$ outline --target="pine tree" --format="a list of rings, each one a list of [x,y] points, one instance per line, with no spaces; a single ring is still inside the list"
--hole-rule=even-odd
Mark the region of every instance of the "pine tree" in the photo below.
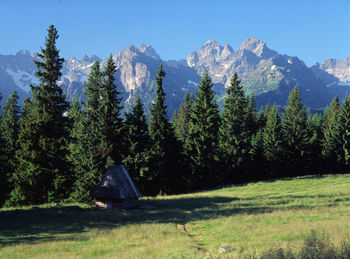
[[[150,174],[146,177],[152,182],[147,191],[148,194],[169,193],[176,193],[183,189],[182,184],[182,166],[180,161],[182,161],[180,144],[175,136],[174,130],[167,117],[165,101],[165,94],[163,88],[163,79],[166,75],[161,64],[158,69],[156,78],[157,90],[157,96],[155,101],[152,105],[151,112],[151,119],[149,127],[149,130],[152,143],[151,151],[150,170]]]
[[[184,97],[184,103],[181,104],[178,111],[175,113],[173,122],[174,126],[175,134],[179,140],[183,143],[185,143],[187,138],[188,138],[189,126],[191,117],[191,113],[194,101],[194,99],[193,95],[188,93],[187,91]]]
[[[337,95],[332,101],[331,105],[326,109],[323,120],[322,127],[322,137],[321,139],[322,157],[324,160],[324,167],[326,171],[336,170],[337,166],[337,153],[338,155],[340,150],[339,143],[337,140],[337,136],[339,117],[340,110],[339,99]]]
[[[149,152],[151,144],[150,136],[149,135],[147,119],[143,107],[140,97],[136,97],[135,104],[129,114],[126,114],[125,126],[127,131],[126,135],[128,148],[127,156],[124,158],[123,163],[126,167],[129,173],[142,193],[144,193],[144,188],[148,183],[146,177],[149,171]]]
[[[275,105],[267,109],[267,118],[265,128],[264,126],[262,135],[263,143],[264,155],[266,162],[266,168],[268,176],[279,177],[283,166],[284,150],[284,143],[282,127],[281,119],[278,113],[276,105]]]
[[[240,84],[237,73],[235,73],[230,82],[230,86],[226,90],[224,109],[220,131],[220,144],[223,155],[224,165],[225,163],[225,169],[229,174],[229,178],[231,181],[235,179],[242,179],[244,172],[244,166],[250,161],[251,135],[251,125],[250,117],[252,116],[248,99],[245,95],[243,88]],[[242,175],[233,175],[238,173]]]
[[[125,152],[125,143],[123,142],[124,136],[123,120],[121,116],[121,111],[123,108],[121,104],[122,98],[118,97],[121,93],[117,91],[117,87],[115,83],[114,75],[116,71],[116,67],[111,54],[107,60],[102,76],[101,88],[99,93],[100,97],[98,112],[100,117],[99,119],[102,126],[101,132],[104,132],[101,139],[102,147],[102,151],[105,156],[106,166],[109,166],[117,164],[121,164],[123,156]]]
[[[18,104],[18,100],[19,98],[16,91],[9,97],[9,98],[6,104],[3,109],[3,115],[0,121],[0,127],[2,136],[2,140],[4,149],[2,155],[4,160],[2,168],[3,168],[6,180],[6,187],[4,187],[4,191],[8,196],[8,191],[11,189],[9,180],[12,176],[14,172],[15,166],[15,153],[17,149],[17,144],[16,144],[18,137],[19,126],[20,108]]]
[[[286,158],[289,165],[288,168],[293,175],[298,175],[304,173],[306,160],[306,154],[308,147],[309,139],[309,135],[307,127],[307,116],[305,107],[302,105],[301,101],[297,87],[295,87],[290,93],[284,115],[283,116],[283,127],[284,137],[286,141]]]
[[[67,151],[68,118],[64,114],[68,109],[68,104],[65,100],[65,95],[60,87],[57,83],[60,78],[63,59],[59,57],[59,52],[56,47],[56,41],[58,38],[58,32],[52,24],[48,30],[48,34],[46,38],[45,48],[41,48],[41,53],[38,54],[40,61],[34,61],[38,70],[36,74],[40,80],[40,86],[31,86],[32,92],[32,100],[28,101],[23,122],[19,134],[19,152],[15,153],[18,164],[15,174],[14,190],[11,195],[11,202],[14,204],[25,204],[46,202],[52,200],[60,200],[66,197],[70,190],[71,180],[71,176],[67,175],[69,166],[66,159]]]
[[[196,189],[205,188],[216,184],[218,176],[218,156],[219,142],[218,144],[220,117],[218,107],[214,98],[213,86],[206,70],[203,76],[198,87],[198,90],[192,111],[189,132],[189,136],[187,145],[188,147],[187,154],[190,160],[191,169],[193,176],[192,182],[193,188],[198,188]]]

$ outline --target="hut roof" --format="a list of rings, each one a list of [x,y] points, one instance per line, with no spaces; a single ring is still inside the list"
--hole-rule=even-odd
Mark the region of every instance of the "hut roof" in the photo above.
[[[142,196],[129,175],[127,171],[123,165],[113,166],[109,167],[107,171],[104,175],[102,180],[91,193],[91,196],[95,198],[112,199],[134,199],[138,198]]]

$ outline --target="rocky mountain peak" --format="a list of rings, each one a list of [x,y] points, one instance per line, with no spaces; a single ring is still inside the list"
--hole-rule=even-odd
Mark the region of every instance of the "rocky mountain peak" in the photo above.
[[[82,57],[82,61],[84,62],[91,63],[97,61],[99,61],[100,63],[101,59],[97,56],[95,55],[87,56],[89,55],[85,55]]]
[[[203,45],[203,47],[210,48],[221,48],[221,45],[215,40],[210,40],[206,41]]]
[[[243,49],[252,51],[253,52],[258,49],[262,48],[262,47],[267,44],[265,43],[259,39],[254,37],[251,37],[243,41],[239,48],[239,50],[243,50]]]
[[[36,57],[36,54],[33,52],[26,50],[21,50],[17,52],[16,55],[17,56],[29,56],[33,58]]]
[[[257,38],[253,37],[250,38],[246,39],[240,46],[238,50],[239,51],[243,52],[245,50],[251,51],[259,57],[265,59],[267,59],[278,54],[274,51],[270,49],[266,46],[266,43]]]
[[[146,55],[155,59],[160,60],[160,56],[157,53],[153,48],[152,46],[141,43],[138,47],[138,50]]]
[[[234,54],[234,50],[233,49],[229,44],[225,44],[223,48],[220,56],[222,60],[224,60],[230,57]]]

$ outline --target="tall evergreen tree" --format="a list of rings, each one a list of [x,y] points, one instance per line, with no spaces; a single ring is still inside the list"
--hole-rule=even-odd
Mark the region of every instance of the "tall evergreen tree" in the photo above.
[[[0,126],[2,134],[2,139],[4,147],[3,154],[4,161],[2,167],[5,171],[7,181],[5,181],[7,190],[5,195],[8,195],[8,191],[11,189],[9,180],[11,177],[13,175],[16,163],[15,162],[15,153],[17,149],[17,144],[16,144],[18,137],[19,126],[20,108],[18,104],[18,100],[19,98],[16,91],[9,97],[9,98],[6,104],[3,109],[3,115],[0,121]]]
[[[175,113],[173,123],[174,123],[174,127],[175,133],[178,139],[183,143],[185,143],[187,138],[188,138],[189,126],[191,118],[191,113],[194,101],[194,99],[193,95],[188,92],[187,92],[184,97],[184,103],[181,104],[178,111]]]
[[[338,153],[338,161],[340,162],[340,166],[342,166],[342,169],[348,172],[349,172],[350,164],[350,97],[347,95],[344,100],[340,110],[339,117],[339,121],[336,134],[337,134],[337,139],[339,147],[340,147]]]
[[[127,131],[126,137],[127,141],[128,150],[127,155],[124,159],[123,162],[127,168],[129,173],[142,193],[144,192],[144,188],[148,183],[147,179],[146,177],[149,171],[149,159],[150,155],[149,151],[151,146],[151,142],[148,129],[148,125],[146,116],[143,107],[140,97],[136,97],[135,104],[129,114],[126,114],[125,127]]]
[[[242,179],[244,173],[247,173],[244,166],[248,163],[250,158],[251,138],[251,128],[252,126],[250,122],[251,113],[248,99],[245,95],[243,88],[240,84],[237,73],[235,73],[231,79],[230,85],[226,90],[224,109],[220,131],[220,145],[222,150],[225,169],[229,174],[229,178],[232,182],[233,179]],[[242,175],[234,175],[238,173]]]
[[[325,173],[326,168],[322,165],[322,148],[321,144],[322,132],[322,116],[319,114],[315,114],[313,115],[309,115],[307,119],[307,123],[308,131],[310,135],[308,146],[308,151],[307,156],[308,160],[306,165],[309,172],[320,174],[321,173]]]
[[[301,100],[299,96],[299,92],[296,86],[290,93],[284,115],[283,116],[283,127],[284,137],[286,141],[286,158],[289,164],[288,168],[293,175],[298,175],[304,173],[306,160],[306,154],[308,147],[309,139],[309,135],[307,127],[307,116],[305,107],[302,104]]]
[[[2,206],[7,197],[8,189],[8,180],[6,172],[7,159],[6,154],[6,148],[5,141],[4,141],[2,129],[0,127],[0,206]],[[0,120],[2,119],[2,115],[0,111]],[[0,95],[0,102],[2,98],[1,92]],[[0,110],[1,112],[1,108],[0,106]]]
[[[189,132],[189,136],[187,145],[188,147],[187,154],[190,160],[191,168],[193,176],[192,184],[194,188],[204,188],[208,186],[213,186],[217,182],[218,174],[218,147],[219,149],[218,136],[220,120],[218,106],[214,98],[213,86],[210,78],[208,75],[208,71],[205,71],[199,85],[192,111]]]
[[[11,194],[11,202],[15,204],[21,204],[40,203],[65,198],[70,189],[71,176],[66,174],[69,172],[66,158],[67,150],[68,119],[64,114],[68,109],[68,104],[65,100],[65,96],[61,88],[57,83],[60,78],[63,59],[59,57],[59,52],[56,47],[56,41],[58,38],[58,32],[52,24],[48,30],[48,34],[46,38],[45,46],[38,55],[40,60],[34,62],[38,70],[36,74],[40,80],[40,86],[31,86],[32,92],[32,101],[27,102],[27,108],[25,122],[22,123],[19,135],[19,151],[16,155],[18,165],[14,179],[15,190]]]
[[[282,127],[281,119],[278,113],[276,105],[275,105],[268,109],[266,124],[263,130],[263,143],[264,155],[266,163],[266,170],[270,177],[280,177],[279,173],[282,171],[284,150],[284,143]]]
[[[12,95],[9,98],[6,104],[3,109],[3,114],[0,127],[1,127],[6,144],[9,155],[8,160],[13,162],[14,160],[15,153],[16,149],[16,144],[18,136],[19,125],[18,124],[20,116],[20,107],[18,104],[18,100],[19,98],[16,91],[14,91]]]
[[[73,189],[70,196],[71,200],[76,201],[90,201],[91,199],[90,193],[91,191],[101,179],[104,172],[105,166],[102,161],[103,156],[100,149],[99,131],[95,128],[91,127],[92,119],[86,116],[86,110],[81,110],[77,99],[73,99],[71,105],[69,116],[72,123],[72,128],[70,132],[70,140],[69,151],[70,149],[69,159],[72,165],[72,175],[74,175],[74,182]]]
[[[167,117],[165,101],[165,94],[163,88],[163,79],[166,75],[163,69],[162,65],[160,65],[158,70],[156,79],[157,89],[157,96],[155,101],[152,105],[151,112],[151,119],[149,127],[150,135],[152,143],[151,152],[150,175],[148,177],[151,181],[152,185],[148,191],[148,194],[169,193],[179,192],[183,187],[181,186],[183,177],[182,172],[182,166],[180,162],[182,161],[180,144],[175,136],[174,130]]]
[[[337,154],[339,154],[340,149],[338,139],[337,141],[337,136],[340,108],[338,95],[332,101],[331,105],[325,110],[322,126],[322,137],[321,139],[322,157],[324,160],[324,166],[325,170],[330,171],[336,170],[337,166],[337,161],[338,159]]]
[[[107,166],[117,164],[121,164],[123,156],[125,152],[125,143],[123,142],[124,136],[123,120],[121,116],[121,111],[123,108],[121,104],[122,100],[119,96],[121,93],[117,91],[117,87],[115,83],[114,75],[116,71],[116,66],[111,54],[107,60],[102,76],[101,88],[99,93],[100,97],[98,112],[101,122],[103,134],[101,140],[103,152],[105,156]]]
[[[100,107],[101,94],[102,90],[102,76],[100,70],[100,64],[96,61],[91,68],[91,71],[85,84],[86,88],[84,94],[87,98],[86,102],[82,103],[84,109],[80,109],[77,100],[73,100],[70,112],[70,116],[72,123],[72,129],[70,133],[71,140],[70,149],[70,160],[72,164],[75,178],[74,186],[71,195],[71,199],[75,201],[87,201],[91,200],[90,192],[96,185],[100,181],[107,166],[107,156],[105,152],[105,141],[102,141],[105,137],[103,116],[104,112]]]

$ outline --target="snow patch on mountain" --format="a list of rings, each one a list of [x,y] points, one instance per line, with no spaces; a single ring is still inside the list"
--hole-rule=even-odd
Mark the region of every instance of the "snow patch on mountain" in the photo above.
[[[188,85],[189,84],[193,84],[192,85],[196,86],[199,84],[195,82],[189,79],[190,80],[187,80]]]
[[[31,89],[30,88],[30,84],[39,84],[40,82],[40,80],[35,76],[26,72],[27,71],[19,70],[15,71],[9,68],[8,68],[4,71],[12,77],[16,85],[28,93]]]

